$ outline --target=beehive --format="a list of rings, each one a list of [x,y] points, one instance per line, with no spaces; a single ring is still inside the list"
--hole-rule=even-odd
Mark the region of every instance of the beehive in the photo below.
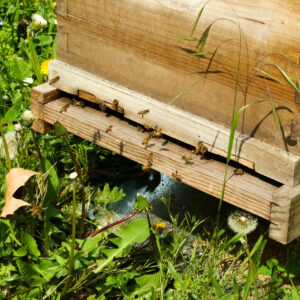
[[[52,123],[59,120],[66,123],[68,130],[124,155],[143,163],[152,149],[142,146],[137,137],[127,142],[125,131],[132,132],[127,125],[115,121],[119,131],[112,130],[110,134],[102,133],[109,139],[123,141],[123,150],[103,138],[96,140],[92,137],[104,126],[100,112],[88,111],[95,119],[86,117],[87,109],[71,108],[70,112],[60,113],[57,105],[68,101],[58,97],[58,90],[80,96],[89,101],[110,106],[117,100],[119,112],[127,119],[161,129],[164,135],[193,146],[202,140],[210,152],[226,158],[234,103],[236,103],[235,112],[244,105],[253,103],[240,115],[231,159],[278,183],[271,184],[254,175],[233,176],[228,182],[229,189],[224,199],[272,221],[270,236],[284,243],[296,238],[300,233],[300,185],[299,159],[300,155],[299,132],[299,97],[279,70],[283,70],[296,84],[299,67],[300,40],[297,36],[300,28],[300,12],[296,1],[259,0],[229,1],[151,0],[144,1],[132,0],[59,0],[58,5],[58,57],[50,64],[49,77],[53,87],[45,86],[33,91],[33,107],[40,115],[40,120],[35,123],[40,132],[46,124],[41,121]],[[216,162],[216,174],[208,172],[202,162],[189,167],[175,154],[184,151],[179,145],[170,156],[161,154],[155,145],[158,159],[172,161],[158,164],[153,163],[153,168],[168,174],[181,173],[183,181],[216,196],[220,195],[222,167]],[[80,122],[87,124],[96,131],[83,132],[76,124],[76,113]],[[133,155],[134,144],[137,152],[144,148],[145,155]],[[275,124],[276,115],[279,119],[280,128]],[[126,143],[133,148],[126,153]],[[212,183],[203,182],[208,175]],[[200,14],[199,21],[194,31],[195,22]],[[143,134],[135,133],[141,140]],[[200,52],[205,54],[200,56],[194,54]],[[48,103],[47,97],[54,101]],[[92,127],[92,122],[99,124]],[[141,114],[145,110],[149,112]]]

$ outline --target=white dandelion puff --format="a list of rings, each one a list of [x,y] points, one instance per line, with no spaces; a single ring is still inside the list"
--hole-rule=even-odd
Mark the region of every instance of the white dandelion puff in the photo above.
[[[72,180],[76,179],[78,175],[77,172],[72,172],[69,176],[70,179]]]
[[[228,225],[231,229],[233,232],[238,233],[248,234],[256,229],[257,225],[258,225],[257,218],[256,218],[252,215],[248,213],[240,211],[236,211],[229,216],[228,221]]]
[[[33,14],[31,18],[32,18],[32,22],[30,26],[32,30],[37,31],[47,26],[47,22],[41,15],[37,14]]]
[[[7,145],[10,159],[12,160],[16,157],[18,145],[16,137],[16,132],[14,131],[9,131],[5,134],[5,138]],[[6,157],[6,155],[4,145],[2,138],[0,140],[0,157],[5,159]]]
[[[24,121],[28,123],[29,123],[33,122],[36,118],[35,114],[30,110],[25,110],[22,115],[23,116],[21,116]]]

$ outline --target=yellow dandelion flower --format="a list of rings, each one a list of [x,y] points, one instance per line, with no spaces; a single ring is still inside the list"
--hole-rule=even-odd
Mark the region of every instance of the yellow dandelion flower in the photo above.
[[[56,7],[56,2],[53,2],[51,5],[52,9],[55,9]]]
[[[54,59],[46,59],[48,60],[44,60],[41,64],[41,73],[44,75],[48,75],[48,66],[49,62],[53,60]]]
[[[157,222],[159,223],[154,223],[154,229],[159,231],[163,231],[166,227],[166,223],[164,222]]]

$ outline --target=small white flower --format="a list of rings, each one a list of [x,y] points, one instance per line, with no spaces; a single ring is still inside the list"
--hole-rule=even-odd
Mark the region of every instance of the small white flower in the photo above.
[[[31,18],[32,18],[32,22],[30,26],[32,30],[36,31],[43,28],[47,26],[47,22],[41,15],[37,14],[33,14]]]
[[[8,95],[3,95],[2,99],[3,97],[3,100],[7,100],[9,98]]]
[[[78,175],[77,172],[72,172],[69,176],[70,179],[72,180],[76,179]]]
[[[33,78],[29,77],[23,80],[25,86],[26,86],[33,83],[34,82]]]
[[[20,123],[19,122],[15,124],[14,123],[14,127],[16,131],[21,131],[22,127]]]
[[[25,110],[22,115],[23,116],[21,116],[24,121],[28,123],[29,123],[33,122],[36,118],[36,117],[32,112],[31,110]]]
[[[8,148],[9,156],[12,161],[16,156],[17,152],[17,148],[18,144],[17,145],[16,132],[14,131],[9,131],[5,134],[5,138]],[[0,157],[2,158],[6,158],[6,155],[4,146],[2,138],[0,140]]]
[[[240,233],[247,234],[255,230],[257,226],[258,223],[256,218],[252,215],[248,213],[240,211],[236,211],[229,216],[228,221],[228,226],[236,233]]]

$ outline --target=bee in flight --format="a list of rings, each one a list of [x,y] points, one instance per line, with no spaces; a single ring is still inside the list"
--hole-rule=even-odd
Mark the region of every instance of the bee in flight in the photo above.
[[[175,180],[182,181],[182,176],[178,174],[177,169],[175,173],[172,173],[172,176]]]
[[[146,110],[139,111],[138,114],[142,116],[143,119],[144,116],[145,115],[148,113],[149,113],[149,109],[144,109]]]
[[[148,170],[152,167],[153,159],[153,153],[150,153],[147,158],[147,163],[144,165],[143,165],[142,169],[144,170]]]
[[[235,168],[237,169],[234,169],[234,175],[243,175],[244,174],[244,170],[239,168]]]
[[[112,127],[114,126],[111,125],[109,126],[108,126],[105,132],[108,133],[112,131]]]
[[[182,158],[185,162],[187,164],[192,164],[192,157],[189,155],[183,155]]]
[[[58,81],[60,77],[58,76],[57,76],[53,78],[49,81],[49,85],[52,85]]]

